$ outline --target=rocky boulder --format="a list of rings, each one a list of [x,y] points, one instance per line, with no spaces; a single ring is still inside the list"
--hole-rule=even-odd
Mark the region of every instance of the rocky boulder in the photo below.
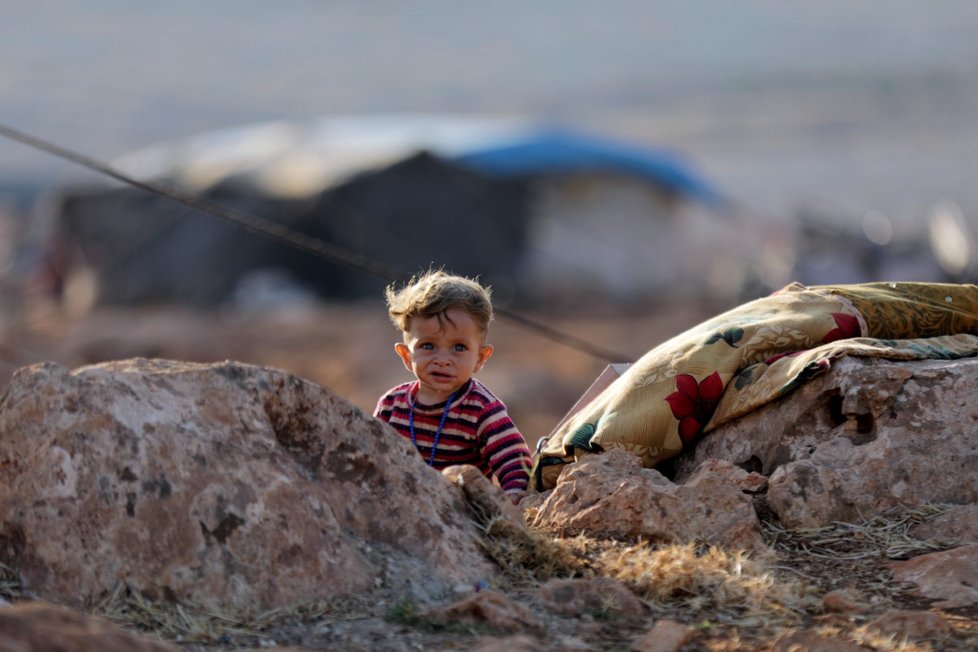
[[[209,365],[135,359],[76,369],[46,363],[17,370],[0,401],[0,562],[19,572],[27,589],[43,599],[89,606],[121,584],[145,596],[227,606],[267,608],[389,587],[425,600],[460,583],[473,584],[493,575],[493,567],[478,548],[478,535],[460,491],[423,463],[408,441],[327,389],[280,371],[229,362]]]
[[[709,433],[692,452],[676,463],[676,482],[687,482],[706,459],[720,458],[769,476],[767,503],[787,527],[801,528],[826,526],[834,521],[859,522],[896,507],[921,505],[928,502],[966,504],[978,503],[978,369],[978,359],[907,361],[846,357],[835,362],[830,372],[815,378],[787,396]]]
[[[563,472],[554,489],[526,503],[528,520],[533,526],[566,534],[584,533],[600,538],[632,537],[672,543],[697,541],[734,548],[757,550],[764,549],[759,522],[751,497],[742,487],[753,485],[747,476],[753,476],[727,462],[706,465],[682,484],[673,483],[657,470],[642,468],[638,457],[618,448],[603,454],[586,456]]]
[[[915,584],[917,595],[935,600],[934,606],[941,608],[969,607],[978,604],[978,545],[972,545],[921,555],[905,561],[890,564],[895,580]]]
[[[103,618],[86,614],[63,607],[42,602],[26,602],[13,606],[0,606],[0,650],[11,652],[179,652],[180,648],[175,645],[141,638],[117,627]]]
[[[910,536],[918,540],[935,541],[945,546],[954,546],[974,544],[978,544],[978,504],[953,505],[941,514],[932,519],[915,525],[909,531]]]
[[[641,601],[621,582],[612,578],[601,577],[592,579],[578,578],[568,578],[554,579],[542,585],[536,592],[537,599],[550,611],[566,615],[581,617],[588,616],[626,618],[637,618],[645,614],[645,608]]]

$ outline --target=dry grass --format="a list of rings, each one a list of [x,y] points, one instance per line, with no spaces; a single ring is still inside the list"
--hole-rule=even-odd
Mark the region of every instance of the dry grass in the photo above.
[[[8,600],[18,599],[23,596],[23,588],[19,574],[12,569],[0,562],[0,598]]]
[[[655,619],[670,618],[696,628],[698,643],[689,649],[739,651],[763,648],[782,633],[803,627],[827,638],[854,643],[870,650],[893,652],[925,652],[978,649],[978,623],[972,617],[941,613],[954,631],[939,641],[909,641],[880,633],[866,624],[889,609],[927,609],[926,604],[908,593],[910,587],[894,583],[887,562],[950,547],[946,542],[917,540],[909,535],[910,528],[945,513],[951,506],[929,504],[910,509],[895,509],[861,523],[837,523],[821,528],[790,530],[773,521],[763,522],[763,531],[772,553],[759,556],[697,544],[657,545],[645,542],[620,542],[579,537],[558,541],[578,558],[575,570],[578,575],[612,577],[623,582],[648,605]],[[832,590],[841,590],[866,604],[866,612],[829,615],[824,612],[822,598]]]
[[[502,572],[500,588],[511,589],[535,585],[555,577],[565,577],[573,574],[578,564],[573,552],[559,541],[531,529],[516,531],[503,518],[493,518],[482,524],[477,523],[483,535],[479,545],[490,560],[498,565]]]
[[[356,599],[350,598],[303,602],[288,607],[262,611],[251,609],[221,609],[184,602],[150,600],[121,585],[98,605],[95,611],[127,629],[153,634],[160,638],[184,644],[218,644],[239,647],[259,646],[283,636],[284,631],[314,627],[321,621],[329,619],[353,619],[364,616],[363,607]]]
[[[510,536],[492,537],[492,523],[486,528],[488,553],[521,585],[557,576],[610,577],[622,582],[647,604],[655,619],[670,618],[697,628],[703,650],[753,650],[762,641],[772,641],[778,634],[798,628],[809,628],[824,637],[848,641],[872,650],[899,652],[921,652],[939,649],[978,649],[978,638],[974,637],[972,620],[947,647],[935,648],[928,642],[904,641],[866,627],[865,623],[887,609],[901,606],[897,600],[903,587],[896,586],[884,562],[949,547],[942,542],[917,540],[908,535],[911,527],[947,512],[948,506],[926,505],[913,509],[893,510],[860,524],[836,523],[824,528],[790,530],[775,522],[764,522],[764,534],[772,553],[753,557],[747,553],[691,543],[667,545],[594,539],[583,536],[558,540],[536,534],[521,542]],[[840,589],[871,602],[868,612],[824,621],[822,598],[828,591]]]
[[[884,557],[888,559],[901,559],[950,547],[947,542],[919,540],[910,536],[909,531],[912,527],[946,513],[952,506],[936,504],[926,504],[912,509],[904,508],[894,509],[861,523],[837,523],[824,527],[789,531],[776,522],[768,521],[763,523],[765,536],[771,546],[787,550],[802,550],[810,556],[836,560],[859,559],[870,557]]]
[[[876,630],[865,625],[854,627],[841,627],[837,625],[825,625],[815,628],[816,632],[826,638],[845,640],[855,643],[868,649],[884,652],[935,652],[936,648],[929,642],[910,641],[894,635],[883,634]]]
[[[895,586],[884,564],[890,560],[946,547],[940,542],[914,540],[907,533],[912,526],[945,513],[947,506],[928,505],[910,510],[894,510],[860,524],[837,523],[821,528],[790,530],[773,521],[762,525],[772,553],[757,555],[691,543],[663,545],[646,542],[601,540],[582,536],[560,539],[529,529],[514,528],[512,522],[486,515],[475,519],[483,534],[483,550],[502,570],[497,588],[548,619],[548,632],[580,637],[596,650],[624,649],[658,619],[667,618],[689,625],[695,633],[685,649],[730,652],[763,649],[782,633],[805,628],[823,637],[883,652],[928,652],[978,649],[978,622],[973,617],[943,613],[953,632],[939,641],[909,641],[881,634],[866,624],[889,608],[927,607],[906,601],[905,587]],[[390,618],[391,604],[402,605],[396,596],[375,596],[308,602],[273,610],[224,610],[183,602],[153,601],[121,585],[94,610],[127,629],[177,643],[192,651],[250,649],[289,642],[299,645],[311,633],[342,629],[350,636],[369,642],[381,626],[411,638],[411,646],[441,650],[474,648],[480,634],[474,631],[435,631],[410,618]],[[548,617],[533,604],[532,589],[552,577],[610,577],[621,581],[647,605],[650,615],[640,623],[598,622],[589,619]],[[821,599],[828,591],[840,589],[862,601],[867,611],[848,614],[824,614]],[[0,595],[10,600],[28,599],[16,570],[0,565]],[[302,649],[334,649],[337,642],[349,649],[361,649],[344,638]]]
[[[598,650],[625,649],[658,619],[669,618],[694,627],[696,636],[683,650],[738,651],[765,649],[780,632],[803,627],[832,638],[854,642],[874,651],[978,650],[978,622],[972,614],[942,613],[955,630],[951,639],[939,643],[905,642],[878,635],[865,625],[888,608],[927,608],[893,581],[885,562],[947,547],[944,542],[915,540],[907,534],[911,527],[945,512],[946,507],[930,505],[911,510],[893,511],[859,524],[838,523],[822,528],[790,530],[774,521],[763,522],[763,534],[773,553],[763,557],[691,544],[671,546],[584,538],[556,539],[533,530],[519,534],[508,523],[489,514],[473,516],[483,534],[482,547],[501,569],[498,588],[547,619],[546,642],[567,634]],[[325,385],[369,411],[381,392],[404,378],[389,349],[376,344],[392,337],[386,315],[372,304],[368,309],[336,306],[302,324],[230,323],[171,314],[160,328],[158,315],[97,320],[24,334],[20,341],[69,366],[137,354],[201,361],[232,359],[286,369]],[[332,630],[303,649],[393,649],[374,643],[379,627],[387,627],[409,649],[472,649],[477,642],[462,635],[451,641],[418,627],[383,620],[391,606],[412,607],[401,595],[341,600],[310,602],[272,611],[218,610],[193,604],[151,601],[121,586],[96,609],[126,628],[172,640],[191,650],[227,650],[259,647],[269,641],[302,643],[310,632]],[[565,348],[527,336],[524,330],[502,323],[493,327],[497,352],[486,372],[490,387],[509,400],[511,412],[527,433],[546,433],[605,365],[567,353]],[[616,577],[648,605],[649,616],[629,630],[620,622],[602,623],[580,618],[552,618],[533,603],[532,588],[553,577]],[[558,326],[602,342],[630,342],[638,356],[650,346],[715,313],[706,307],[696,314],[679,305],[685,323],[676,323],[671,308],[646,318],[598,323],[570,317]],[[868,606],[867,614],[823,614],[821,597],[840,589]],[[15,569],[0,565],[0,596],[12,601],[30,599]]]
[[[915,539],[908,533],[913,526],[935,518],[949,510],[947,505],[927,504],[918,507],[891,510],[861,523],[834,523],[826,527],[788,530],[775,521],[762,522],[764,537],[779,559],[778,570],[797,577],[823,592],[839,590],[855,593],[878,608],[918,607],[920,601],[910,597],[911,587],[895,582],[888,567],[889,562],[953,547],[949,542]]]
[[[658,612],[697,614],[712,621],[742,624],[756,623],[761,616],[792,622],[811,605],[811,598],[797,580],[786,581],[779,578],[770,563],[753,559],[741,551],[728,551],[712,546],[706,547],[689,544],[678,544],[661,547],[634,544],[602,550],[596,558],[595,573],[621,580]]]

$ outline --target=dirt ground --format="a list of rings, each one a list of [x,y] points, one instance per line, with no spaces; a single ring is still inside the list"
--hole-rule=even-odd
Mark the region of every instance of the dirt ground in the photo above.
[[[172,640],[194,652],[252,649],[325,650],[629,650],[658,620],[673,620],[689,627],[685,643],[676,650],[898,650],[903,652],[978,649],[978,609],[940,612],[948,628],[915,640],[875,634],[865,625],[889,609],[930,609],[930,603],[892,581],[886,563],[903,554],[876,536],[853,536],[851,531],[787,532],[770,519],[763,528],[774,555],[748,570],[745,560],[724,557],[717,572],[696,566],[710,554],[696,545],[683,549],[687,577],[669,579],[663,570],[637,572],[638,559],[669,552],[650,542],[563,539],[540,533],[573,560],[555,575],[612,576],[624,582],[646,605],[647,617],[620,617],[610,610],[562,617],[541,610],[532,595],[539,582],[540,557],[524,560],[528,573],[498,590],[542,619],[545,631],[516,634],[487,625],[439,626],[396,596],[309,607],[303,611],[212,632],[197,624],[181,630],[164,618],[134,619],[132,603],[119,620],[129,627]],[[72,320],[49,306],[34,306],[5,321],[0,346],[3,383],[19,366],[50,360],[70,367],[138,356],[206,362],[229,360],[279,368],[327,386],[369,413],[381,392],[408,377],[392,351],[396,335],[380,303],[322,305],[313,309],[252,315],[176,310],[105,310]],[[490,331],[497,352],[480,376],[506,403],[532,446],[554,426],[608,363],[500,318]],[[724,308],[718,305],[676,304],[637,314],[596,310],[587,315],[529,315],[559,330],[621,353],[627,361]],[[809,630],[830,639],[840,647],[790,647],[788,640],[775,645],[774,640],[792,630]],[[840,611],[824,600],[831,591],[842,591],[853,603]],[[891,536],[909,521],[879,526]],[[930,514],[910,515],[920,521]]]

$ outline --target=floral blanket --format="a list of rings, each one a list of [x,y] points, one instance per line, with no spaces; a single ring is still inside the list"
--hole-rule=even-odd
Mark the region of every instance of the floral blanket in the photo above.
[[[832,360],[845,355],[869,356],[903,360],[968,357],[978,355],[978,285],[919,283],[883,283],[808,287],[794,283],[770,295],[737,307],[707,321],[650,350],[539,446],[534,468],[534,483],[538,490],[552,489],[562,468],[582,454],[621,448],[637,454],[649,468],[681,452],[714,428],[782,396],[830,367]]]

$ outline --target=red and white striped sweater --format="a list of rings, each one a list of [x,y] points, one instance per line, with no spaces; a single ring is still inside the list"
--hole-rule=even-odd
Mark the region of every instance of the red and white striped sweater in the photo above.
[[[449,410],[435,451],[433,467],[440,470],[452,465],[469,464],[476,466],[488,477],[495,477],[505,492],[521,492],[527,489],[532,459],[527,443],[509,416],[505,405],[477,379],[473,378],[461,387]],[[380,398],[373,415],[389,423],[405,437],[411,439],[410,422],[413,408],[416,446],[426,462],[430,459],[432,447],[446,404],[427,405],[413,402],[419,385],[417,380],[393,388]]]

